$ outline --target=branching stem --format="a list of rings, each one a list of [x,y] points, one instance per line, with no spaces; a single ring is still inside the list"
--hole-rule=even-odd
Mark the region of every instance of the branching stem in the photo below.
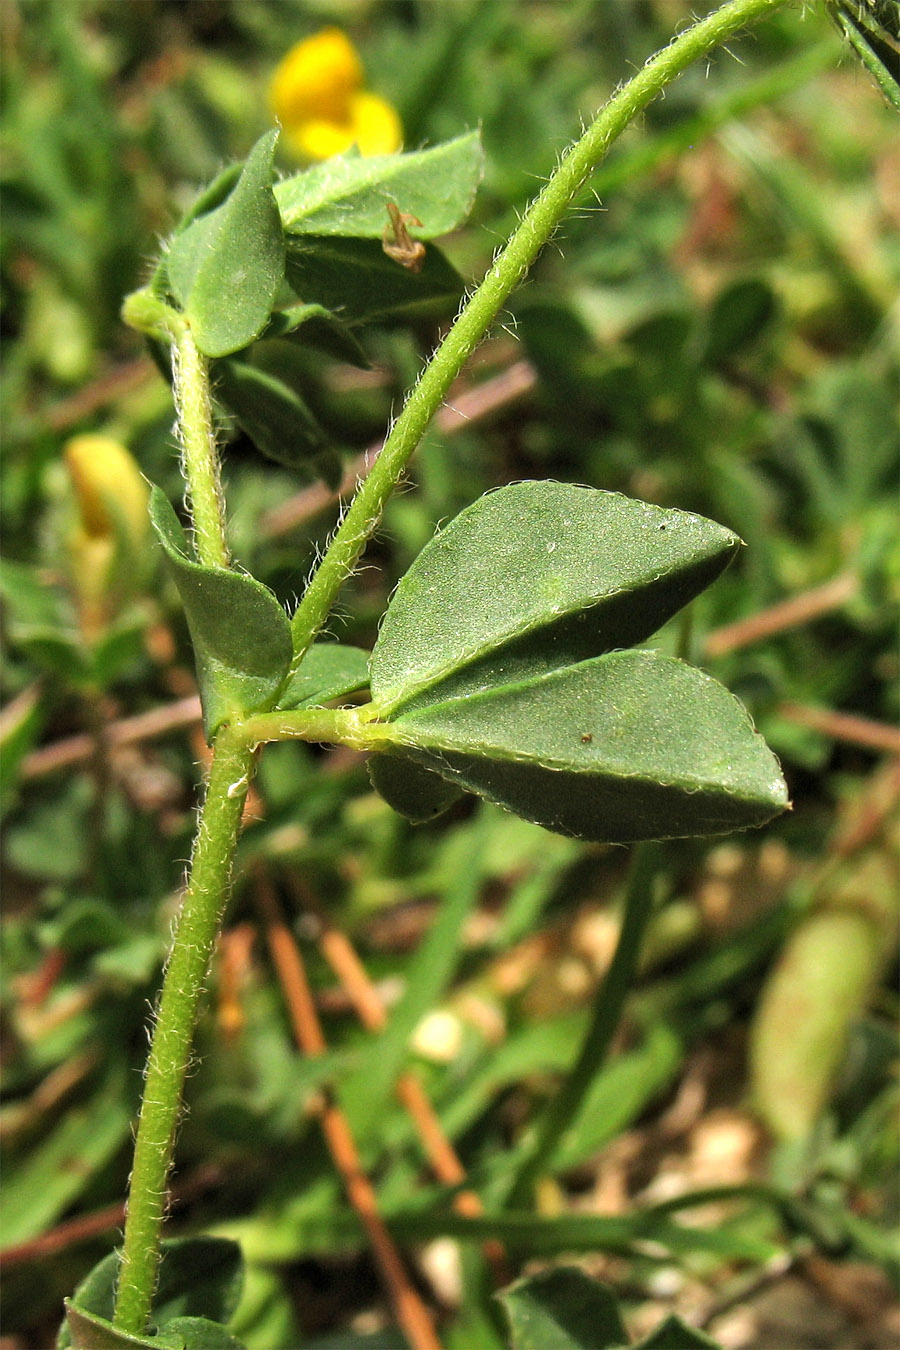
[[[392,733],[361,711],[260,714],[218,732],[187,886],[158,1009],[138,1129],[114,1322],[123,1333],[143,1334],[148,1324],[156,1280],[167,1182],[198,1005],[228,893],[243,804],[252,773],[255,744],[290,737],[333,739],[367,749]],[[340,587],[355,566],[409,460],[451,384],[612,143],[654,97],[691,64],[746,25],[785,4],[788,0],[731,0],[679,36],[611,99],[595,121],[565,157],[456,321],[409,396],[376,463],[354,498],[293,619],[294,670],[330,613]],[[207,364],[185,322],[147,289],[129,298],[124,314],[138,329],[172,340],[179,425],[199,562],[208,567],[228,567]],[[550,1157],[567,1123],[580,1106],[597,1062],[607,1049],[632,977],[648,903],[635,880],[616,956],[575,1070],[543,1122],[515,1188],[516,1197],[525,1193]]]

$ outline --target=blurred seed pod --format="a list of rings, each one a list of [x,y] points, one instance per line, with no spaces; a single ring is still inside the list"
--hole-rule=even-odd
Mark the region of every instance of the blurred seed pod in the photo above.
[[[756,1108],[767,1127],[778,1139],[799,1141],[807,1137],[826,1105],[847,1046],[851,1024],[864,1012],[872,990],[896,948],[898,902],[895,860],[881,847],[855,859],[841,878],[820,895],[817,906],[791,935],[765,985],[751,1031],[751,1085]]]

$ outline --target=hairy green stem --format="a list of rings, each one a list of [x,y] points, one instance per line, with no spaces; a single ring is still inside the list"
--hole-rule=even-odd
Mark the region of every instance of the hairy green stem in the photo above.
[[[657,847],[651,844],[637,844],[634,849],[621,930],[613,959],[598,992],[591,1020],[577,1059],[560,1090],[553,1098],[526,1145],[524,1160],[517,1171],[506,1201],[510,1208],[523,1208],[529,1204],[534,1185],[546,1168],[566,1130],[573,1124],[611,1044],[620,1021],[626,999],[633,983],[644,935],[652,908],[652,881],[656,869]]]
[[[183,465],[188,491],[198,561],[205,566],[227,568],[229,561],[225,532],[224,513],[207,365],[206,359],[197,347],[189,325],[182,321],[173,331],[174,391],[182,446]]]
[[[120,1330],[140,1335],[147,1327],[156,1280],[167,1183],[198,1005],[229,890],[234,852],[253,763],[253,751],[226,727],[216,738],[204,805],[201,811],[190,876],[177,925],[156,1016],[137,1132],[114,1320]]]
[[[292,626],[295,653],[292,672],[330,614],[337,593],[356,564],[406,466],[450,386],[500,310],[554,232],[593,169],[603,160],[610,146],[643,109],[691,63],[704,56],[749,23],[784,5],[788,0],[732,0],[673,40],[610,100],[582,137],[571,147],[464,308],[412,390],[373,467],[351,503],[294,616]]]

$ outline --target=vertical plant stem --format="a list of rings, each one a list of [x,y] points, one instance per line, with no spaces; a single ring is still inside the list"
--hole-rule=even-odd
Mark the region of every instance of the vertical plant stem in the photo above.
[[[563,1135],[575,1119],[607,1053],[620,1021],[625,1002],[633,982],[645,931],[652,907],[652,883],[657,861],[657,847],[651,844],[637,844],[634,850],[628,882],[621,931],[612,961],[598,992],[590,1024],[575,1064],[534,1130],[533,1140],[511,1186],[507,1203],[512,1209],[529,1204],[534,1184],[548,1165]]]
[[[182,320],[173,331],[174,389],[182,447],[183,462],[193,523],[198,562],[206,566],[226,568],[229,562],[225,533],[224,512],[206,358],[197,348],[189,325]]]
[[[114,1318],[115,1325],[126,1333],[141,1334],[147,1326],[156,1279],[167,1183],[198,1004],[230,886],[232,863],[254,754],[226,728],[216,738],[205,800],[200,817],[190,875],[177,925],[155,1021],[137,1133]]]
[[[552,234],[595,167],[602,161],[614,141],[650,102],[690,64],[733,36],[740,28],[785,4],[787,0],[732,0],[677,37],[611,98],[584,135],[570,148],[446,336],[412,390],[373,467],[354,498],[296,612],[292,624],[295,650],[294,669],[331,611],[337,593],[352,570],[380,518],[387,501],[455,377]]]

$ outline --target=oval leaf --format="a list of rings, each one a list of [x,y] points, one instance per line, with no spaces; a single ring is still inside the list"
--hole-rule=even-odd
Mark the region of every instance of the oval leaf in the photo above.
[[[229,1333],[225,1327],[219,1323],[201,1317],[178,1317],[167,1323],[164,1330],[165,1337],[183,1345],[185,1350],[245,1350],[243,1344]]]
[[[107,1319],[82,1309],[66,1300],[66,1325],[68,1338],[65,1344],[75,1350],[184,1350],[185,1341],[177,1336],[171,1339],[167,1336],[132,1335],[117,1328]]]
[[[361,368],[370,368],[370,361],[355,337],[337,317],[321,305],[300,302],[272,312],[262,336],[271,338],[288,337],[299,344],[308,346]]]
[[[194,647],[206,734],[209,739],[226,720],[271,706],[286,675],[293,655],[289,620],[272,592],[256,579],[235,571],[204,567],[188,558],[186,535],[167,497],[159,488],[153,488],[150,505],[151,520],[184,606]]]
[[[216,398],[231,411],[240,427],[262,453],[274,461],[290,468],[313,469],[317,455],[325,449],[327,436],[300,394],[276,375],[237,358],[216,362],[214,373]]]
[[[628,1336],[613,1292],[577,1268],[557,1268],[517,1281],[498,1295],[509,1322],[512,1350],[610,1350],[628,1345]]]
[[[277,705],[281,711],[321,706],[335,699],[342,698],[367,686],[369,654],[361,648],[334,643],[314,643],[306,654],[281,695]]]
[[[162,1241],[159,1283],[153,1299],[153,1319],[161,1331],[152,1337],[126,1335],[112,1325],[120,1253],[111,1251],[86,1276],[67,1305],[67,1314],[57,1341],[58,1350],[82,1347],[86,1350],[118,1350],[127,1347],[170,1347],[206,1350],[239,1350],[239,1346],[220,1324],[231,1318],[239,1300],[244,1276],[239,1244],[224,1238],[200,1237]]]
[[[197,1318],[225,1324],[233,1316],[241,1296],[244,1274],[243,1260],[239,1244],[231,1239],[207,1236],[163,1240],[158,1283],[153,1302],[153,1318],[166,1333],[173,1319]]]
[[[174,235],[182,234],[195,220],[211,213],[227,200],[241,176],[244,165],[238,162],[228,165],[210,182],[199,192],[193,203],[175,228]]]
[[[382,622],[371,665],[372,697],[384,710],[479,691],[499,682],[507,684],[642,641],[721,573],[741,543],[734,533],[700,516],[653,506],[613,493],[558,483],[537,481],[514,484],[489,494],[461,513],[424,548],[398,586]]]
[[[655,1330],[642,1339],[634,1346],[632,1350],[721,1350],[720,1344],[702,1332],[688,1324],[678,1315],[670,1314]]]
[[[389,221],[386,203],[393,202],[402,212],[416,217],[422,223],[409,226],[415,238],[432,239],[456,229],[467,218],[484,170],[484,156],[478,130],[423,151],[404,154],[337,157],[277,184],[274,190],[286,234],[308,234],[380,239]]]
[[[166,271],[174,294],[190,323],[198,349],[210,357],[222,356],[248,346],[264,329],[284,275],[285,247],[281,223],[272,188],[273,158],[278,133],[273,131],[262,137],[253,148],[229,197],[212,211],[198,217],[172,241],[166,259]]]
[[[779,766],[738,701],[711,677],[677,660],[652,651],[616,652],[525,681],[415,709],[389,724],[397,734],[395,744],[424,767],[548,829],[589,840],[608,843],[720,833],[761,824],[787,807],[787,793]]]
[[[725,287],[716,297],[708,313],[704,357],[706,363],[713,364],[729,361],[754,342],[770,322],[776,310],[774,291],[759,278],[746,278]]]

